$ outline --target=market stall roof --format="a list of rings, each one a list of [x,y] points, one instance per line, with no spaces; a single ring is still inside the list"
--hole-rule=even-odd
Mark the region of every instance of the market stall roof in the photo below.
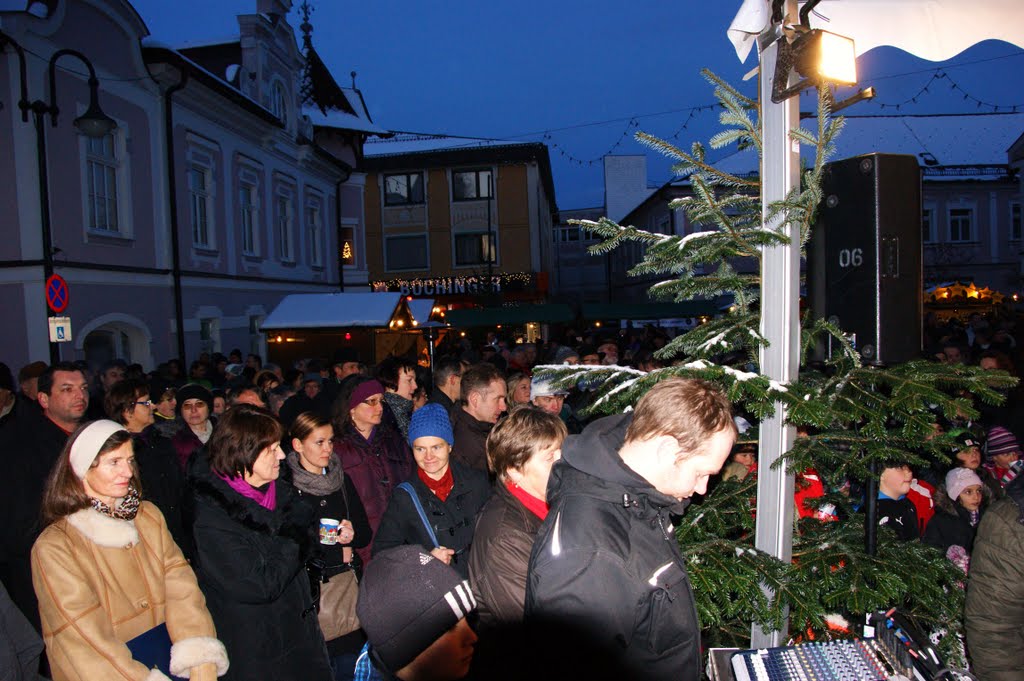
[[[501,324],[552,323],[571,322],[575,317],[571,307],[566,304],[537,304],[532,305],[486,308],[462,309],[447,311],[446,320],[453,327],[495,326]]]
[[[719,305],[714,301],[686,301],[680,302],[620,303],[583,304],[582,317],[586,320],[617,319],[669,319],[708,316],[713,316],[719,312]]]
[[[432,313],[434,305],[434,299],[414,299],[407,302],[411,315],[420,327],[430,321],[430,317]]]
[[[262,330],[352,327],[370,327],[387,328],[392,318],[406,305],[403,295],[397,293],[366,293],[294,294],[285,296],[260,326]]]

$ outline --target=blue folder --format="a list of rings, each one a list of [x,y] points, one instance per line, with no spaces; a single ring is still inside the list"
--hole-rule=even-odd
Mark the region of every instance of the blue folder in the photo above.
[[[171,674],[169,669],[170,661],[170,655],[172,643],[165,623],[161,624],[126,642],[134,660],[151,669],[156,668],[170,678],[181,678]]]

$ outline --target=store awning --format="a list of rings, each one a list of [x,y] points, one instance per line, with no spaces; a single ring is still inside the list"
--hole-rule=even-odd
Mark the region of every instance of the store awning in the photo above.
[[[447,312],[445,319],[451,326],[460,328],[469,327],[507,325],[519,325],[529,323],[560,323],[572,321],[575,317],[571,307],[566,304],[539,304],[510,307],[463,309],[451,310]]]
[[[334,293],[330,294],[294,294],[286,296],[267,317],[261,326],[262,330],[327,328],[362,327],[387,328],[394,317],[407,308],[404,298],[400,293]]]
[[[582,315],[584,320],[666,319],[690,318],[705,316],[711,317],[718,313],[718,304],[714,301],[685,301],[681,302],[618,303],[587,304],[583,305]]]

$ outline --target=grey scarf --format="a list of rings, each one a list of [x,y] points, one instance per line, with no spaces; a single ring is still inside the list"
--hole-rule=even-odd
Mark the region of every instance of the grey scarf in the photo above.
[[[325,474],[313,474],[302,467],[298,453],[293,451],[287,454],[286,461],[292,472],[295,487],[308,494],[321,497],[326,496],[342,488],[344,481],[344,473],[340,459],[336,453],[331,454]]]

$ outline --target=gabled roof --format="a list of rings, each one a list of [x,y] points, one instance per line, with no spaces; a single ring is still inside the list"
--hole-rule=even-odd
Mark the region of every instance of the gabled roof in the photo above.
[[[343,293],[321,294],[293,294],[284,297],[261,325],[261,330],[355,327],[387,328],[391,319],[406,305],[403,294],[396,293]]]

